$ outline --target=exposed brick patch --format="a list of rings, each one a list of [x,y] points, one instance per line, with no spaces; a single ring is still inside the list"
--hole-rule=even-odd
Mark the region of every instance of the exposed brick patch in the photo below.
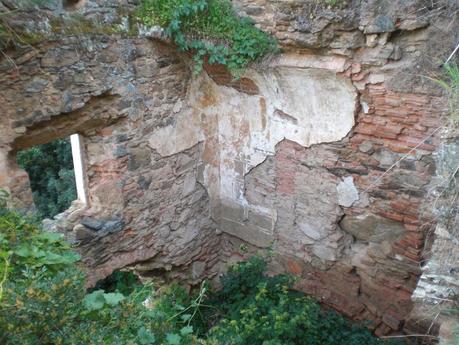
[[[279,272],[289,272],[299,277],[297,288],[312,295],[324,303],[357,320],[372,320],[371,328],[379,335],[401,330],[412,306],[411,297],[419,276],[426,231],[430,220],[421,217],[421,207],[433,171],[429,156],[436,148],[439,140],[436,131],[440,123],[441,101],[429,88],[421,89],[413,80],[422,59],[416,57],[417,50],[430,57],[436,54],[426,42],[437,40],[442,34],[424,30],[424,23],[411,18],[393,20],[400,33],[377,32],[376,23],[382,10],[390,17],[405,13],[416,13],[422,2],[387,2],[375,11],[365,3],[354,2],[346,9],[323,9],[327,14],[308,17],[313,9],[308,2],[284,2],[237,0],[240,10],[250,12],[259,26],[273,33],[293,54],[273,68],[308,68],[344,71],[337,76],[353,83],[360,94],[354,131],[342,141],[305,148],[288,140],[278,143],[276,153],[245,176],[245,157],[241,165],[241,180],[245,178],[245,195],[251,209],[235,209],[251,222],[254,208],[266,212],[256,220],[272,229],[277,261],[271,267]],[[206,137],[205,149],[198,145],[162,156],[149,147],[148,137],[174,125],[180,113],[194,107],[185,97],[189,92],[191,78],[188,65],[165,44],[143,40],[90,40],[78,43],[69,38],[59,42],[48,43],[17,59],[18,69],[0,74],[0,104],[4,105],[6,121],[0,123],[2,150],[26,147],[54,136],[80,131],[87,137],[88,177],[92,207],[88,216],[120,218],[125,224],[124,230],[83,244],[81,250],[87,253],[85,260],[93,280],[110,273],[113,269],[132,264],[140,271],[166,273],[172,278],[195,283],[204,277],[193,277],[193,262],[205,262],[205,277],[217,274],[219,260],[226,263],[243,258],[237,249],[241,243],[229,235],[217,236],[211,217],[207,192],[199,183],[205,170],[203,156],[216,154],[213,138]],[[204,69],[216,84],[231,87],[247,95],[258,95],[263,88],[250,79],[234,80],[224,66],[204,64]],[[0,165],[0,183],[6,178],[16,197],[27,201],[27,178],[12,166],[7,172]],[[349,207],[339,206],[336,187],[345,179],[352,180],[361,198]],[[357,232],[376,225],[375,233],[360,235],[340,229],[345,217],[367,219]],[[287,112],[277,112],[277,119],[292,123],[298,119]],[[271,111],[269,100],[258,97],[263,115]],[[214,99],[200,103],[200,110],[214,106]],[[246,123],[238,134],[253,137]],[[181,139],[183,127],[167,133]],[[84,45],[92,47],[76,57]],[[195,116],[196,123],[206,123],[202,117]],[[267,129],[267,116],[259,126]],[[392,231],[392,237],[377,236]],[[404,58],[400,63],[386,64]]]
[[[438,135],[430,136],[439,128],[439,116],[444,108],[442,98],[420,94],[396,93],[385,89],[383,85],[368,85],[361,98],[369,104],[368,113],[360,113],[357,125],[353,131],[357,134],[350,139],[355,145],[369,139],[373,142],[379,143],[397,153],[408,153],[414,148],[425,153],[433,152],[439,141]]]
[[[439,143],[438,129],[443,104],[439,98],[421,94],[394,93],[379,85],[368,85],[361,95],[370,108],[366,114],[362,109],[357,118],[355,129],[348,140],[333,144],[321,144],[308,149],[286,140],[278,144],[274,159],[266,163],[266,169],[274,170],[276,176],[272,181],[261,165],[250,179],[248,194],[252,203],[263,199],[262,206],[275,205],[280,198],[278,226],[279,235],[276,249],[285,256],[279,259],[286,270],[302,277],[296,286],[324,303],[355,319],[373,320],[370,326],[378,336],[400,330],[411,311],[413,304],[411,297],[421,271],[422,251],[430,219],[421,218],[422,206],[433,171],[429,155]],[[338,177],[352,176],[359,191],[360,198],[368,196],[367,205],[358,203],[352,207],[343,209],[345,216],[355,216],[368,212],[397,223],[405,232],[397,238],[377,243],[352,245],[348,256],[344,254],[336,260],[317,262],[309,246],[301,247],[297,245],[298,238],[283,234],[284,219],[289,217],[286,213],[296,214],[301,191],[297,181],[302,179],[301,165],[318,173],[322,168]],[[332,237],[341,238],[336,244],[345,243],[347,237],[338,232],[323,242],[328,244]],[[271,196],[273,182],[278,196]],[[430,133],[435,133],[423,143],[419,144]],[[353,256],[359,256],[358,263],[353,264]],[[303,258],[303,266],[298,265],[298,258]],[[312,182],[305,179],[302,183],[307,184]],[[301,218],[296,216],[295,221],[300,222]],[[408,157],[403,156],[409,151]]]
[[[213,80],[216,84],[224,86],[232,87],[240,92],[245,93],[251,95],[255,95],[259,94],[259,89],[253,80],[243,77],[239,79],[235,79],[224,65],[212,64],[212,65],[205,63],[204,65],[204,69]]]

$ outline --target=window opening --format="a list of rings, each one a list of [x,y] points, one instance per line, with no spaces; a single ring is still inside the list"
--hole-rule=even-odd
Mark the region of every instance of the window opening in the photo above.
[[[80,134],[74,134],[70,136],[72,152],[73,163],[74,169],[76,188],[77,192],[77,196],[79,200],[86,204],[87,202],[86,190],[84,174],[84,168],[82,150],[82,142]]]
[[[17,157],[17,164],[28,173],[34,202],[37,210],[38,217],[43,218],[52,218],[70,207],[72,201],[78,199],[85,203],[87,202],[85,190],[83,165],[81,143],[81,139],[78,134],[74,134],[70,138],[58,139],[48,143],[34,146],[18,152]]]

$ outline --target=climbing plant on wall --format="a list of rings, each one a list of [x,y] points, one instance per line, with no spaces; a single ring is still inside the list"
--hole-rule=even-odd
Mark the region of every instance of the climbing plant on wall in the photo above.
[[[28,172],[34,201],[40,217],[52,217],[68,208],[73,200],[77,199],[70,140],[68,139],[60,139],[49,143],[36,146],[18,153],[17,160],[20,167]]]
[[[227,66],[234,76],[240,76],[249,63],[255,61],[268,53],[277,51],[276,41],[266,33],[255,27],[250,19],[237,16],[229,0],[143,0],[137,15],[138,20],[143,24],[149,26],[159,26],[165,29],[166,34],[177,44],[180,50],[190,52],[193,56],[195,73],[202,69],[203,64],[206,59],[211,64],[217,63]]]
[[[135,27],[139,24],[149,27],[158,26],[164,29],[166,34],[178,46],[181,51],[189,52],[193,57],[195,73],[201,71],[204,61],[213,64],[217,63],[227,66],[234,76],[240,76],[248,64],[260,58],[269,53],[278,51],[277,44],[275,39],[255,26],[250,18],[238,16],[229,0],[141,0],[134,16],[130,16],[133,20],[130,26]],[[49,35],[19,26],[12,25],[14,16],[21,11],[30,15],[36,12],[34,6],[38,4],[44,4],[49,0],[23,0],[18,2],[17,9],[0,13],[0,52],[9,47],[13,47],[34,44],[47,39]],[[113,24],[102,27],[83,17],[76,21],[69,16],[63,23],[55,18],[49,21],[50,33],[55,34],[120,34],[119,25]],[[123,34],[135,35],[138,31],[131,28]]]

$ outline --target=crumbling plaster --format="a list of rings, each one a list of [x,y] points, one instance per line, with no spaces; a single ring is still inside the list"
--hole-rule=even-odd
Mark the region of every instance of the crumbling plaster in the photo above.
[[[261,247],[267,247],[273,239],[274,226],[277,220],[277,213],[275,209],[252,204],[244,196],[246,174],[263,161],[270,155],[274,155],[276,145],[281,141],[287,139],[306,147],[320,143],[338,141],[345,137],[353,127],[356,108],[357,93],[349,79],[337,76],[336,70],[323,68],[308,68],[304,61],[309,61],[309,66],[340,67],[330,63],[324,65],[319,58],[315,60],[309,56],[296,55],[279,57],[276,63],[283,62],[281,67],[266,66],[262,71],[250,70],[243,77],[252,80],[259,89],[259,93],[255,95],[246,94],[230,87],[218,85],[204,73],[194,79],[188,89],[186,102],[180,101],[173,107],[178,116],[173,123],[154,132],[149,140],[149,146],[164,156],[173,155],[202,141],[204,145],[203,159],[206,164],[203,171],[202,183],[208,189],[213,207],[213,215],[222,231],[231,233]],[[249,213],[264,220],[247,226],[245,230],[235,230],[244,225],[241,220],[232,216],[237,213],[242,213],[247,218]],[[258,236],[252,233],[258,231],[262,233]]]
[[[233,1],[241,13],[252,16],[258,26],[277,37],[284,52],[251,67],[240,81],[233,81],[224,67],[205,65],[202,75],[192,76],[189,60],[168,43],[143,38],[65,37],[38,45],[37,49],[12,52],[17,69],[9,68],[5,60],[0,60],[0,105],[3,117],[0,123],[0,186],[12,191],[13,201],[20,207],[32,204],[26,175],[14,162],[15,151],[73,133],[81,133],[86,156],[89,208],[73,207],[47,226],[53,230],[61,231],[79,244],[91,283],[126,265],[146,274],[161,275],[193,284],[219,274],[228,264],[269,246],[275,254],[269,263],[272,271],[297,275],[297,288],[357,320],[372,320],[371,328],[379,335],[410,329],[409,314],[413,306],[411,298],[421,272],[428,219],[421,209],[435,170],[431,155],[439,145],[438,129],[445,104],[440,92],[419,73],[433,69],[456,39],[442,29],[447,19],[430,17],[422,1],[350,1],[343,9],[310,5],[317,2],[262,0]],[[112,1],[87,1],[79,11],[112,23],[117,18]]]

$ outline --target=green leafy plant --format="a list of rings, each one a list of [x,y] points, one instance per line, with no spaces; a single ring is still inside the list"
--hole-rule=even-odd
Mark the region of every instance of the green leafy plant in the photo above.
[[[99,289],[87,295],[85,285],[85,276],[76,264],[78,257],[58,234],[45,232],[16,213],[2,209],[0,216],[0,258],[7,258],[0,264],[0,282],[3,292],[0,308],[0,343],[8,345],[17,344],[26,345],[51,344],[198,344],[189,320],[181,316],[196,309],[193,300],[179,287],[156,294],[150,285],[142,286],[126,296],[118,292],[107,293]],[[154,300],[155,309],[147,307],[144,302],[147,298]],[[173,298],[180,295],[180,300]]]
[[[444,66],[444,68],[447,76],[446,80],[439,82],[444,87],[448,94],[450,110],[449,118],[453,126],[459,126],[459,67],[455,64],[448,64]]]
[[[200,72],[205,61],[211,64],[221,64],[227,66],[234,76],[240,76],[249,63],[255,61],[268,53],[277,51],[276,41],[268,35],[255,27],[249,18],[241,18],[234,11],[231,4],[228,0],[143,0],[137,15],[138,20],[143,24],[149,26],[159,26],[165,29],[167,34],[178,46],[180,50],[193,52],[194,69],[196,73]]]
[[[222,288],[213,295],[210,303],[219,308],[223,316],[209,332],[210,338],[219,344],[246,345],[298,345],[307,343],[309,345],[359,345],[363,344],[370,345],[382,344],[384,342],[376,338],[362,325],[352,323],[332,311],[323,310],[316,302],[300,293],[292,291],[293,279],[284,275],[269,276],[265,275],[266,264],[261,258],[255,257],[233,266],[221,280]]]
[[[63,239],[63,234],[47,232],[42,232],[37,226],[32,224],[17,213],[5,210],[0,213],[0,242],[1,246],[0,253],[1,257],[8,257],[11,264],[11,269],[16,273],[38,271],[42,270],[48,274],[52,274],[64,266],[74,263],[79,260],[79,256],[75,253],[70,251],[70,247]]]
[[[9,197],[9,193],[5,190],[0,188],[0,209],[2,209],[6,208],[7,204],[7,201]]]
[[[3,260],[0,266],[0,343],[7,345],[74,344],[104,344],[185,345],[193,344],[210,345],[298,345],[307,343],[313,345],[358,345],[362,344],[373,345],[382,343],[361,325],[351,323],[335,313],[323,310],[317,303],[302,294],[291,290],[293,281],[291,277],[283,275],[269,276],[265,274],[266,264],[261,258],[256,257],[231,267],[221,280],[222,289],[211,293],[205,282],[192,294],[175,284],[154,289],[152,284],[138,286],[124,294],[118,291],[108,292],[100,289],[87,293],[85,286],[85,276],[76,263],[79,258],[63,240],[59,234],[44,232],[37,226],[16,213],[2,208],[0,212],[0,256]]]
[[[456,128],[459,124],[459,67],[455,64],[445,64],[443,68],[444,68],[444,75],[441,77],[426,77],[433,81],[443,88],[446,92],[449,105],[449,110],[448,117],[451,127]]]
[[[135,13],[124,13],[122,17],[129,18],[132,25],[126,28],[124,24],[102,25],[95,20],[74,15],[63,18],[51,18],[49,22],[52,33],[58,35],[82,35],[98,34],[107,35],[118,34],[137,35],[136,23],[150,27],[155,26],[161,26],[181,51],[189,52],[193,55],[194,69],[196,73],[200,72],[205,61],[211,64],[221,64],[227,66],[234,77],[240,77],[248,65],[269,53],[273,53],[278,51],[276,40],[264,32],[254,26],[250,18],[237,16],[229,0],[142,0]],[[47,39],[48,35],[42,32],[34,32],[21,27],[16,27],[11,25],[15,18],[26,7],[22,6],[16,10],[0,14],[0,51],[5,55],[4,50],[8,47],[31,45]],[[26,2],[29,15],[31,3],[41,3],[46,0],[31,0]]]
[[[84,282],[81,272],[73,266],[79,259],[78,255],[70,251],[69,245],[62,239],[62,235],[54,233],[43,232],[35,225],[17,213],[2,209],[0,213],[0,266],[1,285],[0,332],[0,343],[11,344],[33,344],[48,343],[40,339],[47,339],[47,334],[52,328],[68,319],[69,309],[74,304],[75,297],[82,297],[84,290],[79,291],[75,296],[75,286],[83,286]]]
[[[99,310],[107,306],[115,306],[125,299],[124,298],[123,294],[119,293],[106,293],[102,290],[97,290],[85,296],[83,303],[87,310],[91,311],[95,310]]]

